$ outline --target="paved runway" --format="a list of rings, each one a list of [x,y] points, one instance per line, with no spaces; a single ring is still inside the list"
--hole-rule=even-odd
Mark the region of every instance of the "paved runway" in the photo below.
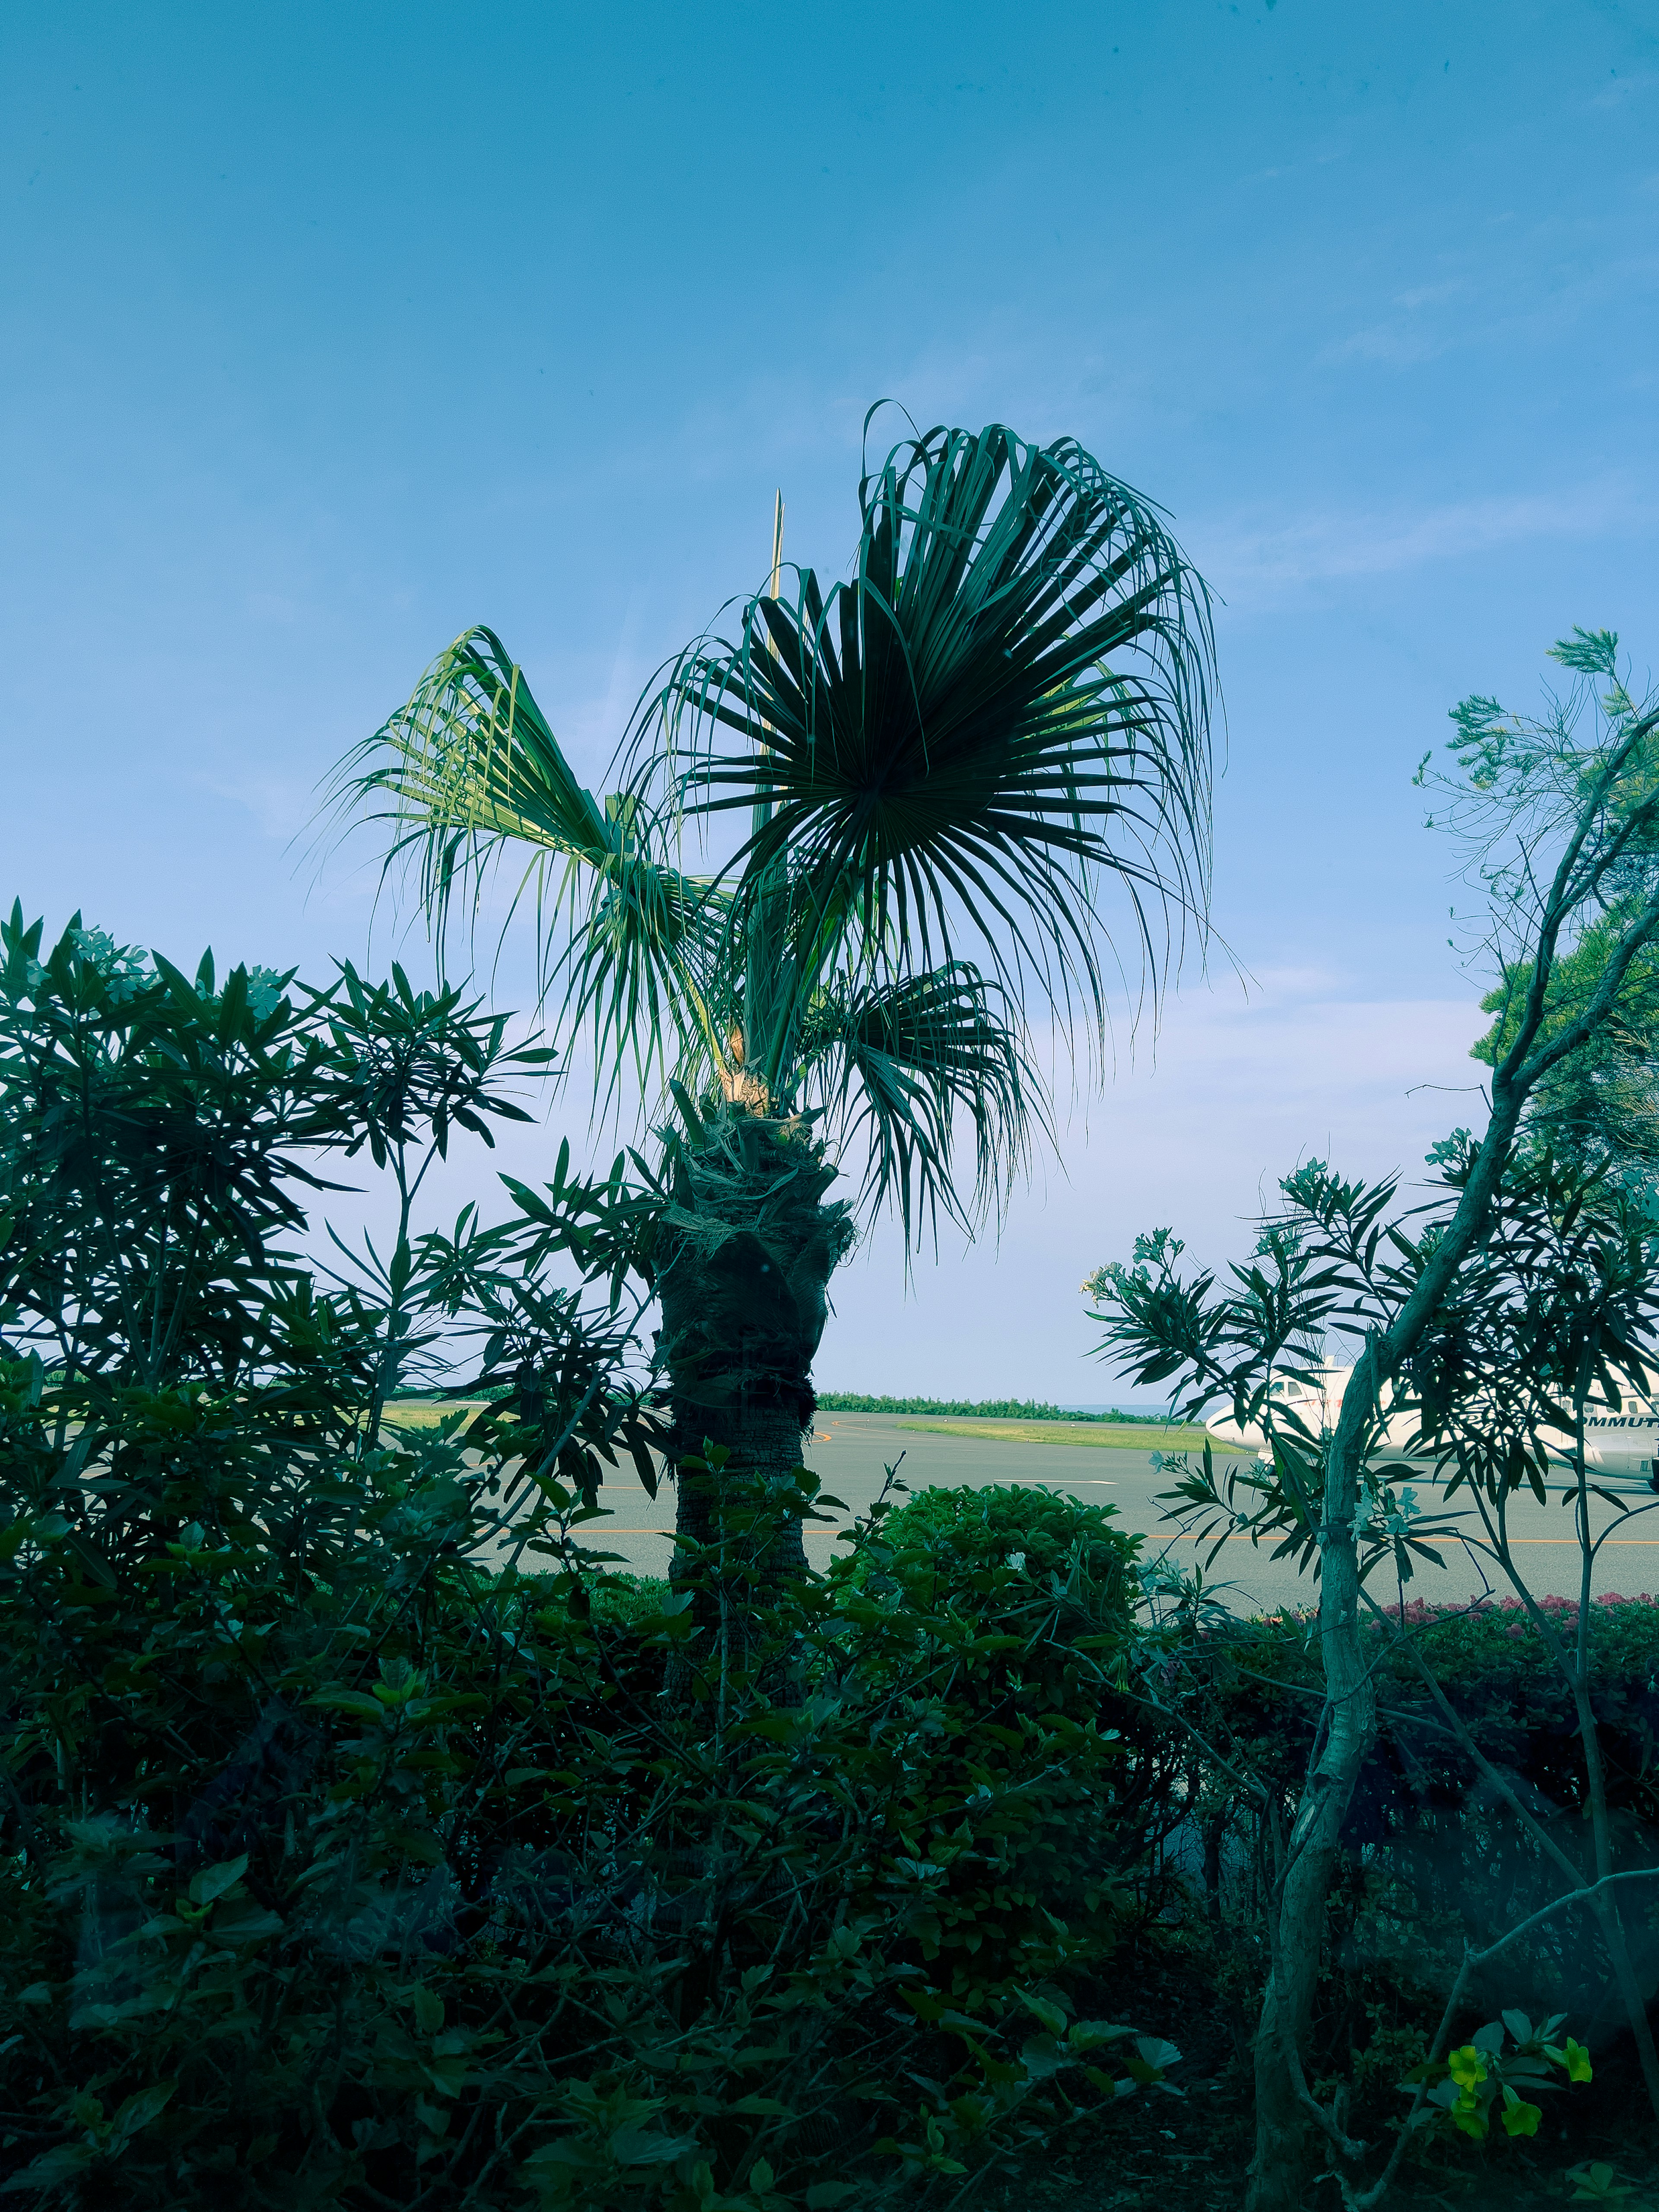
[[[1164,1553],[1190,1565],[1196,1547],[1164,1520],[1155,1493],[1170,1487],[1170,1475],[1150,1464],[1157,1434],[1150,1432],[1146,1451],[1091,1444],[1087,1425],[1057,1432],[1054,1443],[948,1433],[923,1419],[878,1414],[822,1413],[805,1458],[830,1495],[842,1502],[833,1522],[808,1528],[808,1557],[828,1559],[838,1530],[867,1510],[892,1463],[913,1492],[931,1486],[1022,1484],[1061,1490],[1086,1503],[1114,1504],[1124,1528],[1147,1536],[1144,1557]],[[666,1485],[651,1502],[629,1468],[603,1487],[599,1499],[615,1518],[589,1524],[585,1539],[595,1548],[616,1552],[633,1572],[665,1574],[672,1545],[674,1493]],[[1246,1614],[1316,1603],[1315,1583],[1242,1538],[1231,1538],[1208,1572],[1227,1604]],[[1536,1593],[1577,1595],[1578,1556],[1556,1492],[1546,1509],[1528,1498],[1511,1507],[1510,1527],[1516,1551]],[[1593,1586],[1596,1593],[1635,1595],[1659,1589],[1659,1512],[1632,1516],[1601,1549]],[[1481,1589],[1481,1574],[1456,1543],[1443,1547],[1444,1571],[1423,1566],[1406,1595],[1442,1603],[1464,1601]],[[1632,1484],[1624,1493],[1632,1509],[1655,1504],[1651,1494]],[[1612,1507],[1595,1509],[1597,1531],[1620,1517]],[[1371,1584],[1379,1599],[1395,1596],[1392,1577]],[[1434,1498],[1419,1484],[1419,1501],[1426,1512],[1437,1510]]]

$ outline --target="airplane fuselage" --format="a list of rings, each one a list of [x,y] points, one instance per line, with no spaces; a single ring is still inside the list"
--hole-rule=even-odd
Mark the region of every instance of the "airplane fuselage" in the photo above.
[[[1652,1400],[1631,1398],[1618,1413],[1599,1401],[1587,1409],[1585,1419],[1585,1462],[1588,1468],[1601,1477],[1646,1482],[1659,1488],[1659,1410]],[[1316,1433],[1334,1428],[1352,1367],[1330,1367],[1321,1371],[1317,1385],[1285,1380],[1273,1384],[1273,1395]],[[1388,1414],[1370,1456],[1373,1463],[1429,1464],[1409,1447],[1418,1427],[1414,1414]],[[1209,1436],[1219,1449],[1267,1455],[1267,1439],[1261,1426],[1218,1416],[1205,1424]],[[1567,1431],[1548,1429],[1540,1433],[1552,1460],[1571,1465],[1574,1441]]]

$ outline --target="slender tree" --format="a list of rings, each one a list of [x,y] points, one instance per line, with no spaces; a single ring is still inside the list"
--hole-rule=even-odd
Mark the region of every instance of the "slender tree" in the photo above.
[[[1249,1527],[1261,1531],[1282,1508],[1295,1528],[1287,1546],[1317,1565],[1325,1713],[1267,1904],[1270,1962],[1255,2043],[1256,2138],[1247,2212],[1298,2212],[1319,2163],[1358,2157],[1340,2114],[1314,2098],[1302,2057],[1322,1964],[1326,1903],[1355,1785],[1376,1736],[1376,1682],[1364,1635],[1367,1470],[1386,1411],[1416,1413],[1431,1457],[1441,1449],[1435,1373],[1506,1200],[1527,1109],[1548,1080],[1618,1021],[1659,936],[1659,707],[1633,699],[1618,673],[1616,637],[1577,630],[1552,656],[1583,680],[1539,717],[1512,715],[1487,698],[1462,703],[1448,770],[1419,779],[1438,793],[1482,894],[1481,942],[1503,984],[1495,998],[1489,1117],[1480,1139],[1463,1148],[1452,1202],[1418,1244],[1407,1247],[1382,1218],[1393,1188],[1346,1185],[1315,1164],[1285,1185],[1302,1219],[1236,1277],[1242,1295],[1211,1301],[1212,1279],[1183,1285],[1171,1273],[1181,1248],[1163,1236],[1144,1243],[1137,1270],[1103,1270],[1091,1281],[1117,1304],[1108,1342],[1142,1382],[1189,1376],[1189,1411],[1230,1394],[1240,1420],[1267,1419],[1275,1431],[1274,1504]],[[1307,1336],[1329,1327],[1358,1340],[1334,1430],[1317,1436],[1272,1395],[1276,1376],[1317,1376]],[[1558,970],[1611,915],[1586,988],[1558,982]],[[1643,2022],[1638,2045],[1658,2112],[1659,2063]],[[1615,1907],[1597,1893],[1616,1966],[1624,1955]],[[1207,1511],[1208,1467],[1185,1501]],[[1374,1295],[1373,1279],[1392,1270],[1387,1296]],[[1583,1663],[1572,1686],[1589,1699]],[[1385,1236],[1410,1262],[1396,1266]]]
[[[406,705],[343,765],[337,793],[348,812],[381,824],[388,865],[411,863],[435,932],[476,920],[484,880],[509,855],[520,870],[513,908],[532,903],[556,1033],[590,1041],[605,1109],[628,1091],[648,1119],[675,1105],[653,1257],[680,1461],[715,1442],[744,1474],[784,1474],[799,1462],[831,1275],[864,1219],[890,1202],[911,1249],[945,1216],[969,1229],[995,1208],[1052,1120],[1028,1024],[1050,1019],[1063,1048],[1097,1066],[1106,1029],[1109,895],[1124,893],[1141,973],[1154,989],[1206,906],[1212,657],[1208,595],[1153,507],[1068,439],[1040,448],[994,425],[976,434],[941,428],[900,443],[859,485],[860,529],[849,580],[825,588],[808,568],[734,606],[734,637],[702,636],[653,680],[617,750],[614,793],[601,802],[580,786],[520,670],[493,632],[472,629],[436,659]],[[704,1539],[713,1504],[707,1486],[680,1484],[681,1536]],[[778,1534],[775,1571],[800,1565],[799,1524]],[[860,1180],[850,1197],[832,1194],[843,1162]],[[684,865],[689,834],[698,839],[701,872]]]

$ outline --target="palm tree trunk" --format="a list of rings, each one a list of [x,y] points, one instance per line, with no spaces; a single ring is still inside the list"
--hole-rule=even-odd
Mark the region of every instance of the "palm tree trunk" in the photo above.
[[[658,1281],[663,1314],[659,1346],[669,1375],[674,1419],[670,1449],[678,1480],[676,1577],[691,1571],[694,1546],[741,1537],[724,1510],[738,1487],[781,1483],[800,1464],[803,1437],[816,1409],[810,1371],[827,1317],[829,1278],[853,1240],[849,1208],[822,1202],[836,1174],[804,1121],[768,1119],[733,1105],[705,1121],[702,1139],[678,1153],[659,1245]],[[799,1522],[781,1511],[739,1547],[758,1581],[756,1595],[801,1572],[805,1564]],[[726,1456],[713,1474],[688,1466],[712,1445]]]

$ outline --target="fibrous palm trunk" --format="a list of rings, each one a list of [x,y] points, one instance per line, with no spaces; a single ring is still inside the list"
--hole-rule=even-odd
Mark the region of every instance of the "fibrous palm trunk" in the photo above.
[[[803,1120],[768,1118],[734,1103],[705,1122],[702,1139],[679,1150],[659,1243],[658,1283],[663,1314],[659,1346],[669,1374],[674,1417],[671,1450],[678,1480],[676,1577],[689,1576],[697,1557],[692,1547],[721,1540],[741,1550],[757,1597],[804,1568],[800,1522],[783,1511],[755,1519],[754,1485],[781,1485],[801,1462],[803,1439],[816,1407],[810,1372],[828,1314],[828,1279],[854,1238],[849,1208],[823,1200],[836,1174]],[[727,1455],[717,1474],[689,1468],[712,1444]],[[736,1493],[745,1493],[741,1528],[734,1528],[725,1508]]]

